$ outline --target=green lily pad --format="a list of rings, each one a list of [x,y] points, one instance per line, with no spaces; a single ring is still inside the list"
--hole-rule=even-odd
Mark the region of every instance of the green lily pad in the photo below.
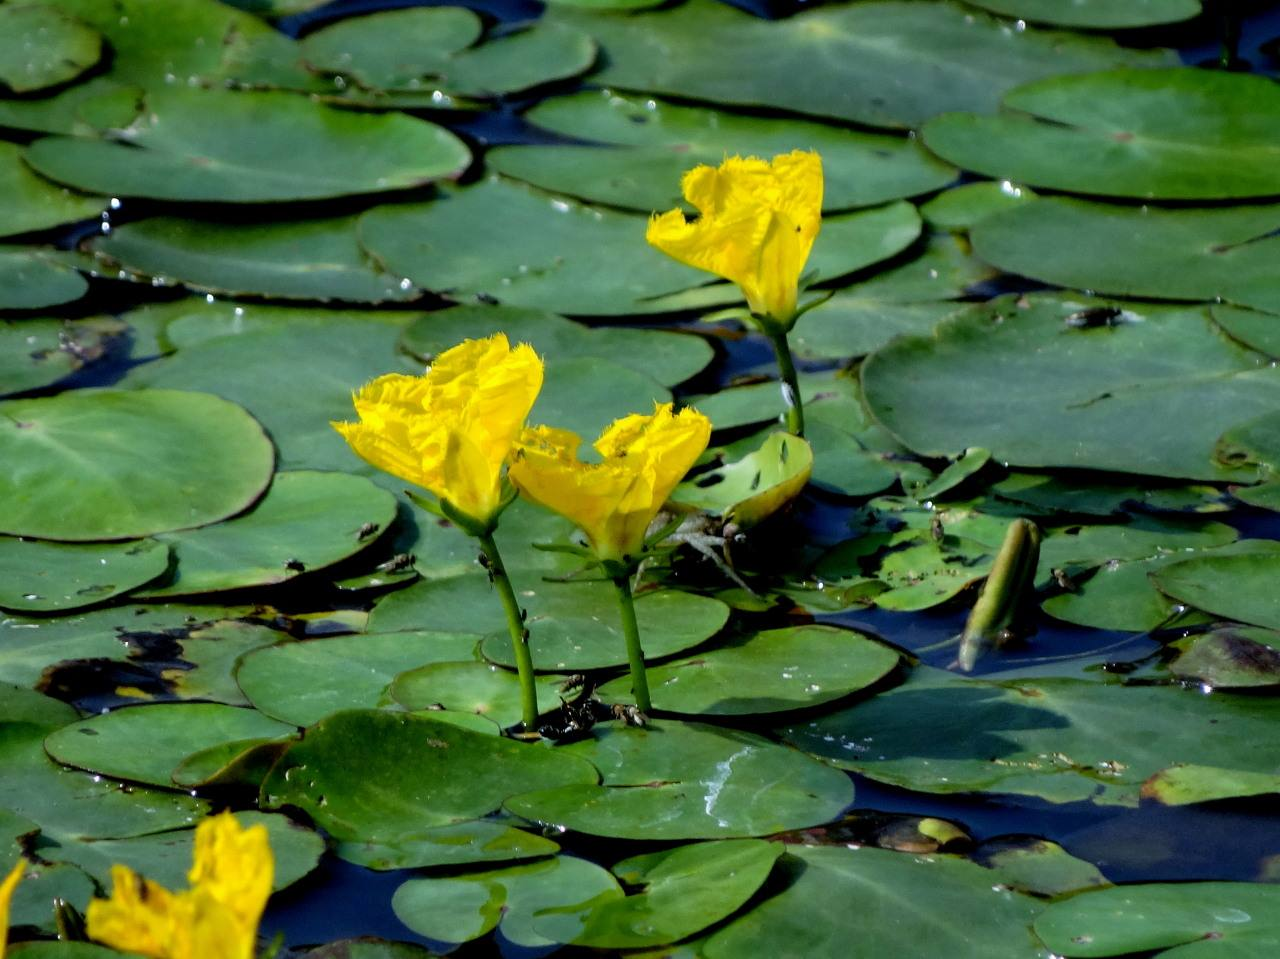
[[[211,523],[242,510],[260,496],[271,476],[274,452],[260,425],[240,407],[209,394],[168,390],[79,390],[51,397],[0,402],[0,459],[15,466],[0,478],[0,499],[10,504],[0,525],[7,534],[76,541],[132,538]]]
[[[1167,209],[1113,205],[1051,196],[1026,203],[978,222],[970,233],[976,255],[1002,270],[1051,284],[1095,291],[1101,294],[1176,300],[1224,300],[1237,305],[1280,312],[1280,283],[1272,269],[1280,239],[1270,235],[1280,226],[1280,207],[1273,204]]]
[[[1060,846],[1047,840],[1024,837],[1012,839],[998,838],[984,842],[975,852],[975,859],[997,874],[1001,883],[1018,891],[1053,897],[1110,884],[1094,864],[1071,855]]]
[[[64,764],[106,775],[159,786],[172,785],[172,771],[189,755],[217,744],[260,737],[275,738],[294,734],[295,727],[275,721],[252,710],[213,703],[164,703],[123,708],[71,724],[50,734],[45,741],[45,748],[51,757]],[[137,748],[139,742],[147,743],[145,751]]]
[[[406,328],[399,346],[428,364],[433,356],[468,338],[481,338],[503,331],[512,343],[529,343],[540,355],[551,360],[584,357],[607,360],[646,375],[669,387],[680,383],[704,369],[715,355],[711,345],[700,336],[674,331],[612,327],[587,327],[552,313],[515,307],[468,305],[448,308],[422,315]],[[553,387],[548,376],[543,389]]]
[[[169,567],[169,548],[153,539],[116,544],[70,545],[0,537],[0,607],[12,610],[44,612],[68,610],[96,604],[129,591],[162,575]]]
[[[195,289],[232,294],[251,294],[287,299],[381,303],[417,299],[422,293],[410,283],[381,270],[358,248],[354,216],[274,223],[242,224],[155,217],[124,225],[92,241],[90,247],[106,264],[163,284],[179,283]]]
[[[1216,688],[1246,688],[1280,685],[1280,631],[1246,627],[1224,627],[1176,641],[1170,645],[1179,653],[1169,665],[1169,670],[1181,679],[1198,681],[1206,686]]]
[[[416,830],[412,836],[389,839],[383,842],[342,841],[336,844],[335,852],[340,858],[368,868],[382,870],[460,865],[533,859],[555,854],[561,847],[551,840],[499,822],[484,820],[473,820],[459,823]]]
[[[541,128],[580,140],[596,141],[597,145],[537,145],[500,147],[486,154],[486,163],[499,172],[545,189],[593,202],[647,212],[660,211],[685,204],[679,187],[683,173],[699,164],[717,166],[727,155],[769,156],[788,152],[800,144],[821,154],[824,164],[823,207],[827,212],[869,206],[936,190],[953,180],[957,171],[933,158],[910,139],[841,129],[801,120],[751,117],[702,107],[685,106],[598,90],[545,100],[524,114],[525,119]]]
[[[724,517],[726,523],[732,523],[742,530],[748,529],[784,507],[802,491],[813,469],[813,449],[802,439],[783,432],[770,433],[758,449],[732,462],[704,473],[676,487],[669,500]]]
[[[181,649],[181,665],[163,670],[161,676],[166,682],[168,692],[179,699],[211,701],[236,706],[252,705],[236,682],[233,672],[240,657],[252,651],[284,641],[287,634],[257,623],[230,620],[208,624],[194,624],[178,642]]]
[[[527,948],[547,947],[563,940],[549,938],[540,931],[540,916],[551,911],[566,922],[591,910],[598,902],[622,899],[623,892],[611,874],[599,866],[582,859],[560,856],[545,861],[453,877],[411,879],[399,887],[392,898],[392,906],[398,918],[413,931],[440,941],[463,942],[475,939],[501,926],[503,938]]]
[[[1262,357],[1223,339],[1201,309],[1116,305],[1112,325],[1079,326],[1081,311],[1095,306],[1066,294],[996,299],[941,323],[933,335],[900,338],[875,353],[863,367],[862,382],[869,411],[912,450],[928,456],[954,456],[968,446],[984,446],[1000,461],[1026,467],[1062,466],[1195,479],[1224,479],[1232,472],[1210,460],[1217,439],[1228,426],[1275,408],[1280,401],[1280,374]]]
[[[519,602],[528,611],[527,624],[531,634],[531,650],[535,668],[546,672],[603,668],[627,662],[616,596],[611,585],[604,582],[573,583],[543,582],[544,570],[508,568]],[[371,613],[369,629],[378,632],[426,628],[460,632],[481,631],[488,634],[480,647],[486,659],[504,666],[515,666],[502,607],[485,574],[469,573],[421,581],[384,598]],[[674,590],[641,593],[636,599],[636,613],[647,656],[654,659],[693,647],[716,633],[727,621],[729,608],[718,600]]]
[[[0,247],[0,309],[37,309],[77,300],[88,290],[88,283],[79,272],[64,262],[54,251],[47,248],[4,245]]]
[[[29,862],[9,904],[9,922],[11,927],[29,926],[44,934],[53,935],[57,932],[51,903],[56,899],[61,899],[79,909],[84,909],[96,891],[95,883],[86,873],[74,866],[57,863],[45,863],[37,864]],[[14,857],[6,862],[0,853],[0,866],[7,874],[17,861],[19,842],[14,842],[13,847]],[[11,957],[26,954],[11,942],[5,954]],[[112,954],[104,950],[96,959],[111,959]],[[33,830],[39,830],[35,823],[29,823]],[[0,812],[0,819],[7,818]]]
[[[46,229],[66,223],[98,217],[107,203],[103,198],[83,195],[51,183],[35,175],[23,162],[21,147],[7,142],[0,142],[0,194],[5,195],[7,204],[5,220],[0,226],[0,234],[11,235]],[[7,10],[36,9],[6,5],[0,7],[0,36],[4,36],[3,16]]]
[[[520,723],[522,698],[520,683],[516,674],[488,663],[464,662],[437,662],[409,670],[397,676],[388,689],[389,697],[410,711],[436,709],[473,713],[487,717],[503,728]],[[560,705],[557,694],[562,692],[563,676],[545,676],[537,680],[537,696],[540,712],[544,713]]]
[[[1280,177],[1273,159],[1280,150],[1280,139],[1274,132],[1280,119],[1280,94],[1266,78],[1220,71],[1180,68],[1163,70],[1125,70],[1043,80],[1008,92],[1002,103],[1011,112],[993,116],[950,114],[930,120],[921,133],[930,150],[966,169],[1039,187],[1097,195],[1151,199],[1208,200],[1280,195]]]
[[[1097,29],[1140,27],[1186,20],[1196,16],[1201,10],[1200,0],[1073,0],[1068,4],[1053,0],[974,0],[973,4],[999,14],[1037,22],[1069,27]]]
[[[364,478],[341,473],[298,471],[277,474],[267,492],[251,510],[227,521],[184,532],[161,535],[173,548],[177,569],[162,583],[145,588],[140,594],[150,599],[190,595],[282,583],[300,574],[332,565],[365,549],[374,539],[364,530],[388,528],[397,514],[394,496]]]
[[[1275,314],[1240,308],[1222,304],[1216,304],[1209,308],[1214,321],[1232,337],[1250,348],[1274,357],[1280,357],[1280,318]]]
[[[26,93],[72,80],[98,61],[102,53],[102,36],[88,25],[53,8],[19,3],[7,3],[0,10],[0,82],[14,92]]]
[[[647,670],[654,706],[658,710],[689,714],[720,715],[758,714],[806,708],[837,699],[875,683],[894,669],[900,660],[897,652],[858,633],[823,625],[807,625],[750,633],[698,656],[681,659]],[[619,678],[599,688],[599,695],[607,701],[631,701],[629,679]]]
[[[1272,411],[1236,425],[1226,431],[1220,438],[1214,452],[1215,459],[1225,464],[1233,466],[1261,466],[1271,475],[1280,470],[1280,412]]]
[[[1197,883],[1156,883],[1122,886],[1084,894],[1049,906],[1035,921],[1035,932],[1053,952],[1068,957],[1106,957],[1168,949],[1159,955],[1183,957],[1218,956],[1262,957],[1280,948],[1280,922],[1277,918],[1280,888],[1273,884],[1205,882]]]
[[[707,0],[692,0],[676,7],[630,16],[557,11],[555,18],[586,30],[602,45],[605,67],[592,78],[603,85],[717,102],[775,108],[880,127],[913,127],[931,116],[950,110],[991,111],[1005,90],[1036,78],[1129,65],[1154,66],[1171,62],[1163,51],[1140,53],[1119,48],[1108,40],[1030,29],[1014,34],[1000,21],[944,3],[875,2],[807,10],[781,21],[768,21]]]
[[[0,320],[0,394],[19,393],[53,384],[101,358],[115,339],[128,328],[124,323],[106,316],[78,320],[38,319]]]
[[[715,839],[760,836],[813,825],[835,818],[853,799],[853,782],[844,774],[750,733],[699,724],[664,720],[640,728],[613,724],[596,725],[588,739],[557,748],[559,753],[587,759],[601,771],[602,785],[580,784],[523,793],[505,801],[507,810],[528,820],[597,836],[650,840]]]
[[[1197,523],[1138,516],[1125,524],[1049,527],[1041,543],[1036,579],[1037,586],[1045,586],[1054,578],[1053,570],[1063,570],[1072,578],[1086,570],[1120,562],[1139,560],[1181,552],[1225,546],[1235,541],[1237,534],[1234,528],[1220,523]]]
[[[723,389],[716,393],[690,397],[685,401],[710,418],[715,430],[724,430],[778,419],[786,411],[778,381],[765,381]],[[807,413],[815,401],[825,397],[855,395],[856,384],[850,379],[829,373],[817,374],[803,374],[799,376],[800,395]]]
[[[1218,694],[1209,696],[1177,686],[1120,686],[1075,679],[1012,680],[997,682],[959,679],[944,671],[918,667],[907,683],[847,709],[782,730],[784,739],[834,764],[896,786],[933,793],[981,792],[1036,796],[1055,803],[1087,800],[1103,804],[1136,804],[1142,784],[1155,773],[1176,763],[1204,763],[1251,771],[1271,771],[1280,761],[1280,747],[1263,732],[1280,709],[1280,701]]]
[[[621,898],[602,897],[585,913],[551,913],[535,917],[534,928],[553,940],[599,949],[633,949],[666,944],[687,938],[737,911],[762,886],[784,846],[751,838],[684,845],[667,851],[632,857],[616,864],[612,871],[629,887],[643,887],[642,891]]]
[[[396,676],[425,664],[474,658],[480,637],[476,634],[427,632],[423,631],[335,637],[280,644],[245,656],[236,669],[236,679],[253,706],[268,716],[300,726],[309,726],[335,712],[353,708],[372,708],[380,705],[388,686]],[[347,668],[352,661],[361,664],[358,670]]]
[[[1280,774],[1234,770],[1208,766],[1182,764],[1169,767],[1153,776],[1143,785],[1142,794],[1144,798],[1153,799],[1166,805],[1178,806],[1211,801],[1280,793]]]
[[[421,366],[396,357],[395,346],[407,317],[393,312],[332,312],[217,303],[208,304],[201,300],[190,305],[191,322],[218,323],[225,319],[235,324],[233,331],[184,348],[167,357],[131,369],[121,382],[129,387],[203,388],[243,405],[269,430],[279,447],[279,464],[282,469],[329,469],[376,476],[378,472],[358,458],[328,422],[352,418],[351,394],[359,385],[387,372],[421,372]],[[397,480],[391,489],[402,489],[405,484]]]
[[[790,846],[777,865],[783,885],[780,892],[714,933],[701,948],[707,959],[720,959],[760,953],[783,956],[848,955],[851,945],[866,956],[913,955],[943,955],[960,959],[1037,959],[1045,954],[1026,927],[1042,907],[1034,898],[1006,890],[993,890],[992,872],[965,860],[946,856],[918,856],[870,848]]]
[[[921,206],[920,211],[927,223],[934,227],[951,231],[967,231],[980,220],[1036,198],[1036,194],[1028,188],[1006,180],[998,183],[987,181],[967,183],[945,191]]]
[[[107,75],[93,77],[49,96],[0,99],[0,126],[43,133],[93,136],[109,128],[125,127],[135,118],[142,107],[143,90],[139,87],[124,83]]]
[[[114,950],[88,942],[49,940],[34,940],[12,944],[8,954],[19,959],[111,959],[120,953]],[[43,901],[41,906],[48,906]]]
[[[1215,615],[1259,626],[1280,628],[1280,608],[1270,590],[1273,579],[1280,567],[1280,557],[1266,551],[1253,554],[1226,556],[1198,556],[1165,566],[1151,574],[1153,582],[1164,594]]]
[[[671,402],[671,392],[649,375],[630,366],[590,357],[570,357],[563,359],[550,359],[545,363],[544,385],[529,415],[529,422],[553,424],[558,428],[570,430],[589,441],[600,434],[607,425],[638,410],[652,410],[656,404]]]
[[[36,171],[52,179],[90,192],[173,200],[233,202],[237,203],[325,198],[408,188],[460,173],[471,160],[467,148],[444,128],[402,114],[378,115],[334,109],[290,93],[221,91],[174,87],[148,91],[144,115],[128,127],[113,132],[114,139],[49,137],[28,146],[25,159]]]
[[[395,843],[412,839],[417,832],[485,816],[515,793],[573,783],[592,783],[598,775],[590,763],[562,751],[462,729],[428,714],[408,714],[355,709],[331,715],[308,729],[305,738],[291,746],[262,785],[261,807],[298,806],[337,841]]]
[[[1097,516],[1115,516],[1136,511],[1193,514],[1222,512],[1229,508],[1223,501],[1219,488],[1200,484],[1190,485],[1161,484],[1151,480],[1125,482],[1124,479],[1105,475],[1066,475],[1012,471],[1007,477],[990,487],[1000,498],[1029,505],[1041,511]]]
[[[187,888],[194,847],[194,829],[181,829],[128,838],[81,841],[62,845],[41,847],[41,856],[54,861],[74,863],[91,875],[104,888],[110,888],[110,866],[117,862],[172,890]],[[279,892],[315,869],[326,846],[322,837],[281,815],[242,810],[235,817],[244,829],[263,824],[268,830],[274,866],[272,889]]]
[[[301,42],[302,55],[308,66],[318,72],[347,76],[366,89],[377,91],[439,91],[459,97],[489,97],[517,92],[543,83],[575,76],[589,68],[597,56],[594,42],[582,32],[555,23],[539,24],[524,30],[500,35],[474,47],[484,28],[478,15],[462,7],[412,7],[347,18],[309,33]]]

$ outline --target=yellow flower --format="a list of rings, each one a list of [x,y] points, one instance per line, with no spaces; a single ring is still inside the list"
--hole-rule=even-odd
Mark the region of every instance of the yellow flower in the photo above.
[[[502,467],[543,383],[542,362],[527,343],[512,349],[504,333],[482,340],[469,340],[438,355],[423,377],[389,373],[367,384],[353,398],[359,423],[336,422],[332,424],[362,458],[380,469],[425,488],[480,529],[490,528],[503,503]]]
[[[230,812],[204,819],[196,829],[193,869],[187,875],[192,888],[174,894],[118,863],[112,867],[112,898],[91,900],[87,912],[88,936],[116,949],[161,959],[253,959],[259,920],[271,891],[274,864],[265,825],[242,829]]]
[[[23,875],[28,864],[25,859],[20,858],[8,875],[0,883],[0,959],[3,957],[7,942],[7,934],[9,923],[10,904],[15,889]]]
[[[511,480],[524,496],[574,521],[586,534],[599,559],[615,562],[639,553],[649,524],[680,480],[705,449],[710,435],[710,420],[690,408],[673,415],[671,404],[659,404],[652,415],[633,414],[618,420],[605,429],[594,445],[603,461],[595,464],[582,463],[576,454],[582,440],[573,432],[541,426],[523,431],[510,467]]]
[[[728,279],[740,286],[754,315],[785,331],[792,325],[796,316],[799,280],[820,227],[823,186],[821,159],[816,152],[794,151],[767,161],[755,157],[726,159],[718,168],[701,165],[685,173],[681,184],[685,198],[699,210],[699,217],[690,223],[679,209],[651,217],[646,236],[648,242],[677,260]]]

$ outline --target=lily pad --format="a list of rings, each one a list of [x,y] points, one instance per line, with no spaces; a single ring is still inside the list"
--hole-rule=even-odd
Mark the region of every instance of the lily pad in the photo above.
[[[807,625],[749,633],[709,652],[649,668],[648,675],[655,709],[678,713],[712,715],[736,715],[770,713],[810,707],[839,698],[875,683],[894,669],[900,660],[897,652],[858,633],[823,625]],[[599,688],[599,695],[607,701],[631,701],[629,680],[621,677]]]
[[[620,900],[624,894],[611,873],[588,861],[572,857],[559,856],[545,861],[453,877],[411,879],[397,888],[391,904],[398,918],[413,931],[440,941],[463,942],[475,939],[500,926],[504,939],[527,948],[548,947],[564,940],[549,938],[540,930],[540,915],[553,912],[565,922],[590,911],[598,902]]]
[[[1186,551],[1224,546],[1236,541],[1236,529],[1221,523],[1192,523],[1138,516],[1124,524],[1075,525],[1048,528],[1041,544],[1036,580],[1038,586],[1047,585],[1054,576],[1054,570],[1062,570],[1072,579],[1081,572],[1106,565],[1180,553],[1191,555]]]
[[[703,337],[677,331],[612,327],[588,327],[549,312],[512,307],[467,305],[448,308],[423,315],[407,327],[399,345],[427,364],[433,356],[468,338],[481,338],[503,331],[512,343],[528,343],[542,356],[554,360],[583,357],[605,359],[644,374],[667,386],[675,386],[704,369],[712,359],[715,351]],[[544,390],[554,385],[545,381]]]
[[[534,667],[545,672],[601,668],[625,664],[627,655],[613,586],[605,582],[572,583],[543,582],[544,571],[508,568],[520,604],[527,609]],[[507,667],[515,664],[500,602],[485,574],[470,574],[425,580],[390,595],[376,606],[370,618],[370,630],[391,631],[424,627],[449,631],[482,631],[488,634],[480,647],[486,659]],[[728,618],[728,607],[718,600],[674,590],[641,593],[636,599],[636,613],[647,656],[655,659],[695,646],[717,632]]]
[[[1096,195],[1153,199],[1208,200],[1280,195],[1280,177],[1274,159],[1280,152],[1280,94],[1266,78],[1220,71],[1179,68],[1162,70],[1124,70],[1043,80],[1008,92],[1002,101],[1009,112],[998,115],[950,114],[930,120],[921,133],[927,146],[940,156],[970,171],[1040,187]]]
[[[309,33],[300,44],[306,65],[318,72],[347,76],[366,89],[377,91],[408,91],[437,90],[459,97],[489,97],[517,92],[544,83],[574,76],[589,68],[597,56],[594,42],[580,31],[554,23],[538,24],[524,30],[502,34],[474,47],[484,28],[478,15],[463,7],[412,7],[347,18]]]
[[[172,786],[172,771],[189,755],[217,744],[261,737],[276,738],[294,734],[295,727],[275,721],[252,710],[213,703],[167,703],[123,708],[63,727],[45,738],[45,748],[51,757],[64,764],[115,777],[160,786]],[[148,743],[145,750],[137,749],[139,741]]]
[[[0,245],[0,309],[38,309],[79,299],[88,289],[88,283],[79,272],[67,264],[52,250],[40,247]]]
[[[440,633],[423,631],[334,637],[282,644],[247,655],[236,668],[236,680],[254,706],[268,716],[300,726],[308,726],[341,709],[372,708],[380,705],[388,686],[397,675],[429,663],[475,659],[480,635],[463,633]],[[348,668],[353,661],[361,664],[359,669]]]
[[[702,107],[685,106],[598,90],[543,101],[524,114],[525,119],[541,128],[580,140],[596,141],[595,145],[536,145],[500,147],[486,154],[486,163],[499,172],[545,189],[589,201],[651,213],[684,204],[679,185],[684,172],[699,164],[717,165],[728,155],[770,156],[790,151],[798,144],[821,153],[824,165],[823,207],[827,212],[869,206],[936,190],[953,180],[957,171],[924,152],[914,141],[893,136],[841,129],[801,120],[753,117]]]
[[[4,221],[0,226],[0,235],[12,235],[46,229],[66,223],[97,217],[106,206],[105,198],[82,195],[51,183],[33,174],[23,161],[21,148],[12,143],[0,142],[0,195],[6,196],[6,213]],[[3,16],[6,11],[18,9],[39,9],[0,5],[0,36],[4,36]]]
[[[388,689],[389,697],[408,710],[440,709],[471,713],[487,717],[503,728],[520,723],[522,715],[522,698],[520,682],[515,673],[487,663],[465,661],[432,663],[400,673]],[[562,692],[563,676],[540,677],[537,683],[537,695],[540,711],[544,713],[560,705],[557,694]]]
[[[572,783],[592,783],[598,775],[590,763],[565,752],[466,730],[426,714],[406,714],[364,709],[336,713],[308,729],[305,738],[291,746],[262,785],[261,807],[298,806],[337,841],[395,843],[410,840],[421,831],[485,816],[514,793]]]
[[[98,61],[102,53],[102,36],[87,24],[50,7],[8,2],[0,11],[0,82],[14,92],[26,93],[72,80]]]
[[[1272,235],[1280,224],[1280,207],[1273,204],[1165,209],[1114,205],[1051,196],[1026,203],[978,222],[970,233],[976,254],[999,269],[1043,282],[1111,295],[1177,300],[1219,300],[1264,310],[1280,311],[1280,282],[1272,269],[1280,239]]]
[[[96,604],[132,590],[162,575],[169,567],[169,548],[155,539],[115,544],[73,545],[0,537],[0,607],[12,610],[43,612],[69,610]]]
[[[975,852],[975,859],[996,873],[1001,883],[1018,891],[1052,897],[1110,884],[1104,875],[1090,862],[1070,855],[1061,846],[1047,840],[1025,837],[997,838],[983,842]]]
[[[0,525],[7,534],[74,541],[133,538],[215,522],[241,510],[257,499],[271,478],[274,450],[258,423],[238,406],[209,394],[168,390],[78,390],[51,397],[0,402],[0,459],[13,465],[0,480],[0,499],[10,504]]]
[[[879,350],[864,365],[861,379],[870,412],[913,451],[930,456],[954,456],[970,445],[985,447],[1000,461],[1027,467],[1061,466],[1195,479],[1224,479],[1232,472],[1210,460],[1215,443],[1225,428],[1280,405],[1280,374],[1262,357],[1222,338],[1203,309],[1105,305],[1114,322],[1092,327],[1079,325],[1081,312],[1096,306],[1065,294],[996,299],[939,324],[933,336],[902,337]]]
[[[670,500],[718,515],[741,530],[748,529],[784,507],[798,496],[808,481],[813,468],[813,449],[802,439],[783,432],[769,434],[758,449],[733,462],[704,473],[676,487]]]
[[[233,294],[252,294],[285,299],[382,303],[417,299],[422,293],[410,283],[380,270],[363,252],[356,241],[355,216],[270,223],[225,223],[163,217],[155,217],[124,225],[92,241],[90,248],[108,264],[163,284],[180,283],[194,289]]]
[[[1226,769],[1208,766],[1179,764],[1172,766],[1154,775],[1143,785],[1142,794],[1144,798],[1153,799],[1166,805],[1177,806],[1219,800],[1274,794],[1280,794],[1280,774]]]
[[[412,836],[391,838],[383,842],[342,841],[336,844],[335,852],[340,858],[368,868],[381,870],[460,865],[533,859],[555,854],[561,848],[554,841],[496,821],[473,820],[454,824],[416,830]]]
[[[186,636],[177,640],[181,650],[181,664],[162,671],[161,676],[166,682],[168,692],[179,699],[210,701],[236,706],[252,705],[233,678],[233,671],[240,657],[250,652],[286,640],[287,634],[257,623],[230,620],[208,624],[193,624]]]
[[[760,953],[781,956],[829,956],[944,955],[958,959],[1037,959],[1045,954],[1026,928],[1042,907],[1034,898],[993,886],[991,871],[964,860],[947,856],[917,856],[871,848],[790,846],[777,865],[782,883],[781,891],[712,935],[701,948],[708,959],[720,959]]]
[[[1250,627],[1225,627],[1177,641],[1172,644],[1179,654],[1169,665],[1170,672],[1182,679],[1194,680],[1213,688],[1247,688],[1280,685],[1280,632]]]
[[[1164,594],[1215,615],[1259,626],[1280,628],[1280,608],[1271,586],[1280,564],[1280,556],[1267,552],[1232,556],[1198,556],[1168,565],[1152,573],[1152,581]]]
[[[109,75],[96,76],[48,96],[13,98],[0,98],[0,126],[43,133],[94,136],[106,129],[126,126],[135,118],[142,107],[143,90],[139,87],[123,83]]]
[[[846,775],[751,733],[705,725],[656,720],[641,728],[611,724],[595,726],[586,740],[559,747],[558,752],[588,760],[600,770],[604,783],[571,785],[523,793],[505,801],[509,812],[536,822],[598,836],[646,840],[713,839],[759,836],[814,825],[835,818],[853,799],[853,783]]]
[[[0,320],[0,393],[18,393],[50,385],[101,358],[115,339],[128,328],[124,323],[106,316],[79,320],[36,319]]]
[[[1214,321],[1232,337],[1250,348],[1274,357],[1280,357],[1280,317],[1274,314],[1234,307],[1223,304],[1216,304],[1211,307],[1210,311]]]
[[[999,682],[960,679],[943,671],[918,666],[908,683],[844,710],[782,730],[784,739],[837,765],[899,787],[934,793],[980,792],[1036,796],[1055,803],[1089,800],[1101,804],[1136,804],[1142,784],[1155,773],[1177,763],[1204,763],[1251,771],[1272,771],[1280,761],[1280,749],[1264,732],[1280,709],[1280,701],[1218,694],[1210,696],[1176,686],[1121,686],[1075,679],[1011,680]]]
[[[763,884],[784,847],[780,844],[750,839],[690,844],[655,853],[632,857],[616,864],[612,870],[628,887],[644,889],[623,898],[603,897],[584,913],[557,913],[535,917],[534,928],[555,941],[565,941],[595,949],[632,949],[666,944],[687,938],[737,911]]]
[[[1055,0],[974,0],[973,4],[998,14],[1061,26],[1094,29],[1141,27],[1188,20],[1201,12],[1200,0],[1073,0],[1068,5]]]
[[[920,212],[929,225],[949,231],[966,231],[979,221],[994,214],[1037,198],[1036,194],[1029,189],[1006,180],[998,183],[987,181],[966,183],[943,192],[921,206]]]
[[[1111,41],[1029,28],[1014,35],[1003,22],[945,3],[877,2],[809,9],[782,21],[768,21],[708,0],[692,0],[676,7],[628,16],[557,11],[555,18],[586,30],[602,45],[605,67],[592,78],[603,85],[718,102],[775,108],[880,127],[911,128],[929,117],[950,110],[994,111],[1001,94],[1012,86],[1043,77],[1129,65],[1154,66],[1171,62],[1163,51],[1141,53],[1117,47]]]
[[[1169,949],[1159,955],[1189,957],[1232,955],[1244,957],[1261,956],[1280,948],[1280,923],[1277,919],[1280,888],[1273,884],[1204,882],[1200,883],[1157,883],[1121,886],[1084,894],[1049,906],[1035,921],[1035,932],[1053,952],[1068,957],[1107,957]]]
[[[584,356],[548,360],[545,365],[544,385],[529,415],[529,422],[554,424],[557,428],[570,430],[585,438],[597,437],[609,423],[639,410],[652,410],[656,404],[671,402],[671,392],[646,373],[626,365]]]
[[[150,599],[182,596],[281,583],[299,574],[324,568],[358,553],[373,541],[366,528],[386,529],[395,518],[397,506],[394,496],[365,479],[341,473],[301,471],[277,474],[265,496],[248,512],[227,521],[184,532],[161,535],[172,546],[177,565],[170,577],[140,593]]]
[[[1201,484],[1161,484],[1149,479],[1127,481],[1123,478],[1106,475],[1037,473],[1012,471],[1007,477],[990,487],[1000,498],[1027,505],[1046,512],[1099,516],[1115,516],[1136,512],[1199,514],[1222,512],[1228,509],[1218,488]]]
[[[24,156],[39,174],[94,193],[173,200],[233,202],[237,203],[325,198],[408,188],[461,173],[471,160],[468,150],[453,134],[433,124],[401,114],[377,115],[334,109],[287,92],[237,92],[174,87],[149,90],[144,113],[127,128],[113,131],[113,139],[51,137],[34,142]]]

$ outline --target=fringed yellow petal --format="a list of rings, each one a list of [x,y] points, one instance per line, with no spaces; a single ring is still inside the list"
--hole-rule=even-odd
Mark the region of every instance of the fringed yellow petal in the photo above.
[[[727,159],[717,168],[702,165],[686,173],[681,183],[685,198],[699,210],[699,218],[689,222],[679,209],[651,217],[645,237],[649,243],[681,262],[717,274],[739,285],[753,313],[787,330],[797,313],[798,283],[820,228],[823,182],[820,156],[814,152],[795,151],[767,161],[752,157]]]
[[[543,365],[527,343],[512,349],[504,333],[484,339],[469,340],[439,355],[423,376],[385,375],[366,385],[352,397],[360,422],[331,424],[363,459],[375,466],[431,492],[482,527],[489,523],[500,507],[502,496],[502,468],[543,383]]]
[[[575,456],[581,440],[570,432],[542,427],[528,429],[520,436],[510,470],[511,480],[524,496],[572,520],[584,531],[598,557],[617,561],[640,552],[647,528],[673,489],[705,449],[710,435],[710,420],[692,409],[673,414],[671,404],[661,404],[648,416],[635,414],[613,422],[594,444],[603,462],[587,465]]]
[[[112,891],[110,900],[94,899],[90,901],[86,915],[88,933],[91,938],[120,951],[135,953],[160,959],[177,959],[179,953],[175,950],[176,928],[181,922],[178,898],[159,885],[140,876],[124,865],[116,864],[111,867]]]
[[[9,923],[10,906],[13,894],[26,869],[28,864],[25,859],[20,858],[11,870],[0,883],[0,959],[2,959],[7,943],[7,935]]]

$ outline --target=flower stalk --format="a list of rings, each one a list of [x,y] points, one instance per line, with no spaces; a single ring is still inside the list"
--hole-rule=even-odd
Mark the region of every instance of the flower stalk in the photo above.
[[[781,377],[781,389],[785,410],[785,424],[788,433],[798,437],[804,437],[804,414],[797,373],[789,346],[786,330],[767,330],[767,335],[773,348]]]
[[[529,646],[529,632],[524,623],[524,613],[518,602],[492,532],[488,532],[478,537],[485,565],[503,606],[510,636],[520,684],[522,704],[522,723],[525,729],[530,732],[536,729],[538,716],[537,696],[533,663]]]
[[[631,586],[632,569],[628,568],[620,573],[615,572],[610,576],[618,599],[622,627],[632,683],[632,692],[640,712],[647,714],[653,710],[647,679],[647,675],[636,616]]]

